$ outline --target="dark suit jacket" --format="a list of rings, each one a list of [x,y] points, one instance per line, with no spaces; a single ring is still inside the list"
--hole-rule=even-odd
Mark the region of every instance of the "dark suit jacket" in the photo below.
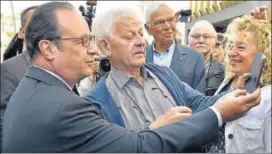
[[[30,59],[27,53],[26,52],[22,54],[11,58],[5,61],[1,64],[1,111],[0,136],[1,137],[0,139],[2,139],[2,131],[3,117],[5,110],[6,107],[9,100],[19,83],[21,81],[25,74],[27,69],[30,64]]]
[[[27,69],[30,64],[30,59],[27,53],[26,52],[22,54],[14,57],[5,61],[1,64],[1,110],[3,106],[5,107],[11,96],[15,90],[19,83],[21,81],[25,74]]]
[[[188,148],[201,145],[212,139],[212,138],[218,130],[218,124],[216,114],[210,109],[206,109],[193,115],[182,121],[177,123],[156,129],[152,131],[146,131],[137,133],[108,122],[102,118],[102,115],[98,115],[96,106],[73,93],[65,84],[55,77],[45,71],[34,66],[31,66],[11,98],[6,110],[4,117],[3,138],[3,152],[20,152],[24,153],[35,152],[67,152],[127,152],[181,152]]]
[[[205,91],[205,65],[204,58],[201,53],[190,48],[181,46],[176,42],[175,50],[173,56],[171,63],[170,68],[176,73],[180,80],[188,84],[189,85],[194,89],[198,90],[199,92],[204,93]],[[147,53],[146,62],[153,62],[153,45],[149,45],[148,47],[147,45]]]

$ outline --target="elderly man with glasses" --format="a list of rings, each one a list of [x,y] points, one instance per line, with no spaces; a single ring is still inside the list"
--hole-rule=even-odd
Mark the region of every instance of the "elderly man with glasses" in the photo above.
[[[205,68],[203,56],[198,52],[190,48],[180,45],[180,43],[175,40],[175,38],[177,31],[175,13],[170,7],[163,3],[153,3],[147,8],[146,15],[146,22],[145,27],[149,35],[152,35],[154,39],[152,45],[147,46],[147,55],[146,62],[152,62],[159,65],[169,67],[173,70],[180,80],[186,83],[192,87],[200,92],[204,93],[204,82],[203,78],[205,74]]]
[[[224,75],[225,69],[224,65],[215,58],[213,57],[212,52],[216,47],[217,38],[217,34],[212,24],[205,20],[197,21],[190,31],[188,41],[189,39],[189,46],[193,49],[198,51],[204,55],[205,61],[206,72],[205,75],[205,94],[209,96],[211,96],[215,93],[217,89],[224,79]]]

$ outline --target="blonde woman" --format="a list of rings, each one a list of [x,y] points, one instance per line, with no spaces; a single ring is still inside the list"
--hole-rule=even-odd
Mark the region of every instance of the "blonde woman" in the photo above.
[[[227,153],[271,153],[271,24],[269,24],[264,20],[258,20],[251,17],[245,16],[234,19],[229,25],[226,32],[228,39],[226,46],[226,77],[215,94],[220,93],[234,87],[235,84],[240,76],[251,71],[251,68],[257,52],[264,54],[266,58],[265,70],[262,75],[261,102],[260,104],[252,109],[244,116],[234,121],[227,123],[224,130],[224,136],[220,135],[217,137],[225,140],[225,149]]]

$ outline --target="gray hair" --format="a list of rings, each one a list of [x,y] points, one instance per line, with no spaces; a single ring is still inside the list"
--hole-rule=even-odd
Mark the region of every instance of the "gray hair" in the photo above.
[[[194,24],[189,33],[189,38],[192,34],[192,33],[194,30],[195,29],[199,27],[203,27],[206,26],[210,29],[214,36],[216,37],[217,32],[216,31],[214,27],[209,21],[205,20],[202,20],[198,21]]]
[[[146,11],[146,14],[145,23],[148,23],[151,19],[152,14],[158,10],[161,6],[165,6],[169,7],[166,3],[162,3],[160,2],[158,3],[151,3],[148,7]]]
[[[215,38],[217,35],[217,33],[214,27],[209,21],[205,20],[199,20],[201,21],[197,21],[193,26],[190,31],[188,37],[189,35],[189,44],[191,41],[191,36],[194,30],[199,27],[203,27],[205,26],[209,28],[212,33],[212,34]]]
[[[42,40],[54,40],[55,37],[59,37],[60,35],[60,30],[57,19],[56,15],[56,11],[61,8],[72,10],[75,10],[73,6],[69,3],[65,2],[49,2],[37,7],[26,29],[26,42],[27,50],[32,60],[40,54],[39,43]],[[55,44],[57,45],[56,41]]]
[[[136,16],[140,21],[140,16],[138,12],[135,9],[127,7],[128,6],[121,6],[117,8],[112,8],[107,11],[96,16],[94,19],[92,27],[92,32],[96,38],[96,43],[98,44],[100,39],[112,35],[115,31],[115,23],[119,20],[130,17],[134,17]]]

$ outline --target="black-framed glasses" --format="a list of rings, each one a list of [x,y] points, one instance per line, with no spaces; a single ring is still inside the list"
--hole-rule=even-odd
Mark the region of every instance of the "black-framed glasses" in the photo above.
[[[83,47],[89,47],[91,41],[94,45],[95,41],[95,36],[90,34],[91,35],[88,35],[80,37],[76,37],[72,38],[74,37],[68,38],[56,37],[53,39],[62,40],[74,40],[79,42],[80,41]]]
[[[157,20],[150,22],[148,22],[156,26],[161,27],[166,24],[167,21],[170,25],[171,24],[176,23],[176,17],[172,17],[165,19]]]

